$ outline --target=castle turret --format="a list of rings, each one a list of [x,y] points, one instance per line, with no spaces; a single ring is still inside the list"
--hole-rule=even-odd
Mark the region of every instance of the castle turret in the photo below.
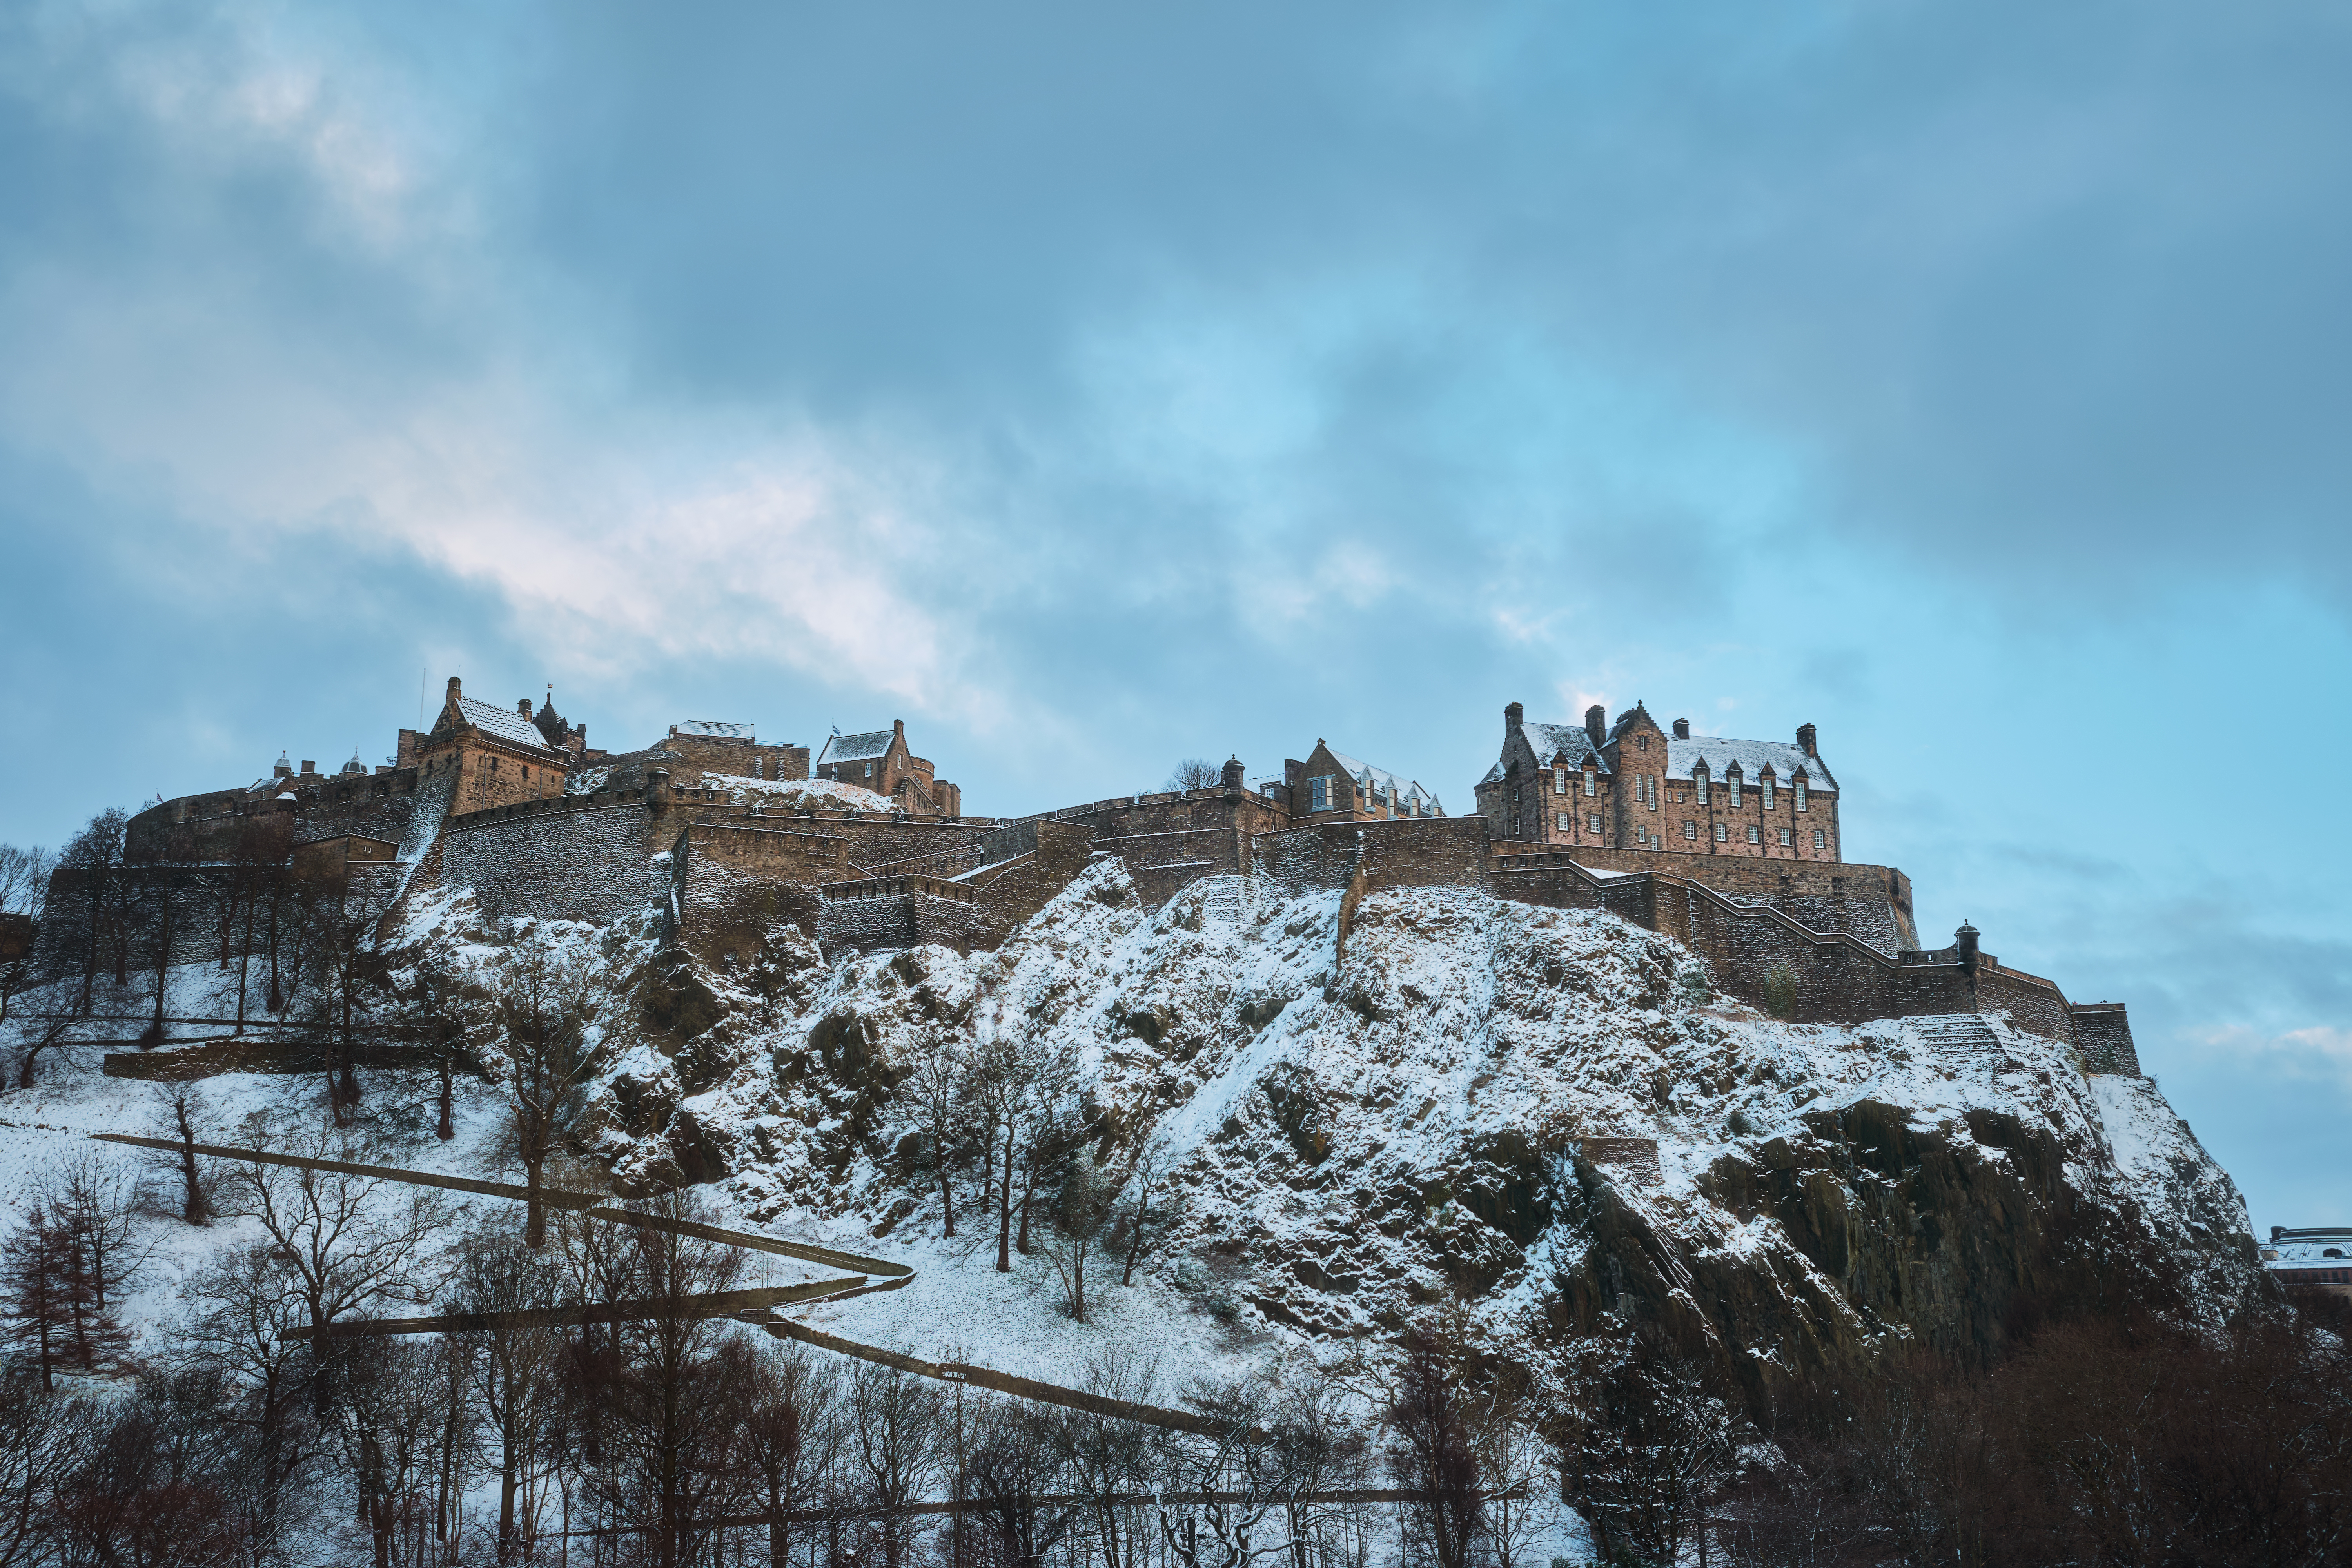
[[[1222,782],[1224,792],[1228,798],[1238,798],[1244,789],[1245,768],[1237,756],[1232,756],[1223,766],[1222,773]]]

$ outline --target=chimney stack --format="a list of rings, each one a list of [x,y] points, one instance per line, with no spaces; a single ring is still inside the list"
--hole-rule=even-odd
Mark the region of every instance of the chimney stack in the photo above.
[[[1814,724],[1807,723],[1798,727],[1796,734],[1799,746],[1809,758],[1817,757],[1817,731]]]
[[[1504,711],[1506,725],[1506,739],[1521,729],[1524,709],[1521,703],[1515,700],[1506,705]]]
[[[530,700],[526,698],[519,700],[518,710],[520,715],[528,721],[533,716],[533,705]]]
[[[904,728],[903,720],[893,719],[894,737],[903,742],[903,733]]]
[[[448,700],[455,700],[462,695],[461,679],[453,675],[448,680],[446,689]]]
[[[1673,739],[1687,741],[1690,737],[1690,725],[1687,718],[1677,718],[1673,722],[1672,728]]]
[[[1587,709],[1584,718],[1585,728],[1596,750],[1604,743],[1606,736],[1606,708],[1596,703]]]

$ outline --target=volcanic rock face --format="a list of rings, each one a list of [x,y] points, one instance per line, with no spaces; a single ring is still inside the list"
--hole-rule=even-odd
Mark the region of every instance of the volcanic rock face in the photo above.
[[[2260,1283],[2242,1198],[2146,1079],[2086,1077],[2067,1047],[1991,1023],[1967,1040],[1892,1021],[1853,1027],[1784,1025],[1717,998],[1703,964],[1671,941],[1603,915],[1533,908],[1457,889],[1380,892],[1343,914],[1338,894],[1284,899],[1203,883],[1152,911],[1112,861],[1094,868],[997,952],[964,958],[939,947],[824,965],[787,929],[759,963],[683,977],[709,1023],[672,1054],[633,1051],[593,1102],[604,1152],[625,1182],[725,1177],[755,1214],[856,1216],[880,1229],[938,1226],[940,1196],[908,1080],[925,1058],[1009,1039],[1075,1058],[1089,1127],[1107,1154],[1155,1140],[1187,1208],[1176,1237],[1150,1267],[1220,1317],[1300,1336],[1374,1335],[1458,1300],[1474,1328],[1506,1340],[1570,1342],[1648,1318],[1689,1349],[1717,1356],[1753,1391],[1906,1341],[1975,1358],[2041,1315],[2129,1299],[2211,1319],[2250,1297]]]

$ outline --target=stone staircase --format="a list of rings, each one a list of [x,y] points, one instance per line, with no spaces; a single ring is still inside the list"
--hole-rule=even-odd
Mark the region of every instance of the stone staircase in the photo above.
[[[1906,1042],[1921,1054],[1956,1061],[2005,1060],[2009,1055],[2007,1042],[1993,1024],[1979,1013],[1908,1016],[1903,1020]]]
[[[1197,884],[1202,893],[1203,922],[1214,921],[1232,926],[1243,924],[1254,910],[1255,900],[1252,879],[1239,875],[1218,875],[1201,879]]]

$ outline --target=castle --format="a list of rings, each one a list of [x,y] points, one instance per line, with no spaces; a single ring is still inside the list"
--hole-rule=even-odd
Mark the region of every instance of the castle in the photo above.
[[[552,705],[483,703],[453,679],[431,729],[399,731],[394,756],[372,770],[354,758],[332,775],[284,762],[254,784],[162,801],[131,821],[132,873],[195,889],[233,866],[331,886],[390,918],[431,888],[469,889],[484,914],[604,921],[657,911],[665,941],[715,966],[746,963],[778,921],[795,922],[834,953],[940,942],[965,951],[994,945],[1099,857],[1118,857],[1155,905],[1204,879],[1225,878],[1235,897],[1324,888],[1342,893],[1341,933],[1361,897],[1391,886],[1466,886],[1530,905],[1606,910],[1699,951],[1732,995],[1803,1023],[2000,1011],[2017,1026],[2075,1045],[2091,1070],[2138,1071],[2122,1005],[2070,1003],[2053,981],[2000,964],[1965,926],[1946,948],[1921,948],[1907,877],[1893,867],[1846,862],[1838,817],[1839,784],[1807,723],[1790,743],[1693,735],[1685,720],[1662,730],[1641,703],[1611,723],[1597,706],[1580,726],[1527,721],[1520,703],[1507,706],[1500,753],[1476,786],[1474,814],[1449,817],[1431,790],[1318,742],[1255,785],[1235,759],[1214,785],[1113,796],[1013,818],[965,815],[959,788],[910,750],[904,725],[828,738],[821,750],[759,742],[751,724],[689,720],[633,752],[598,751]],[[58,871],[41,942],[68,940],[81,872]],[[202,921],[178,923],[193,958],[210,954]]]

